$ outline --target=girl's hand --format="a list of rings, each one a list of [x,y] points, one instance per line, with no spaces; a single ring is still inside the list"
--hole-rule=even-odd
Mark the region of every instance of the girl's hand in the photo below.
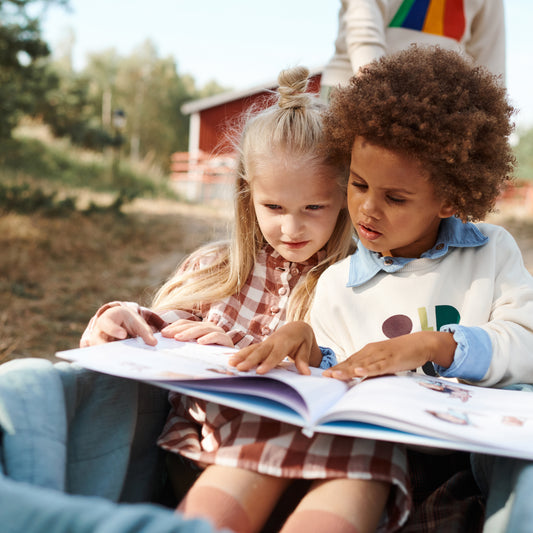
[[[141,337],[146,344],[153,346],[158,343],[153,334],[152,329],[144,319],[144,318],[132,309],[124,306],[116,306],[108,309],[96,318],[87,339],[85,343],[86,347],[125,339],[129,337]]]
[[[262,342],[245,347],[230,358],[229,364],[242,371],[247,371],[257,366],[256,374],[264,374],[275,367],[287,356],[294,360],[296,367],[301,374],[310,375],[309,366],[319,366],[322,359],[322,354],[316,342],[313,330],[307,323],[300,321],[287,323]]]
[[[201,322],[193,320],[181,319],[167,326],[161,330],[161,334],[165,337],[172,338],[184,342],[196,340],[200,344],[215,344],[230,347],[235,347],[230,337],[221,327],[209,322]]]
[[[423,366],[428,360],[446,368],[452,364],[456,346],[452,333],[444,332],[423,331],[400,336],[386,341],[370,343],[344,361],[324,371],[322,375],[343,380],[348,380],[354,377],[376,376],[414,369]]]

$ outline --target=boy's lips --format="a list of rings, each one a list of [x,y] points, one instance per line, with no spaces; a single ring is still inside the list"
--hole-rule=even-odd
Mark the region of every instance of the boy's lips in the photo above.
[[[357,226],[359,235],[367,240],[371,241],[376,239],[383,235],[379,232],[368,226],[362,225],[364,224],[359,223]]]

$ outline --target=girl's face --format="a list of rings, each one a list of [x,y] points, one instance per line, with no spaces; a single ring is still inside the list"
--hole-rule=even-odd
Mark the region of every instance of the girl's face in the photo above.
[[[416,162],[397,153],[368,143],[358,136],[353,144],[347,198],[350,217],[361,242],[367,249],[380,253],[384,256],[417,257],[434,246],[436,240],[441,219],[453,216],[453,210],[435,197],[434,189],[426,172],[420,169]]]
[[[327,243],[334,229],[340,210],[345,204],[344,196],[330,168],[319,165],[309,157],[294,158],[278,153],[273,153],[266,157],[262,157],[260,164],[255,164],[253,169],[252,190],[252,200],[260,229],[267,242],[284,258],[288,261],[301,263],[310,258]]]

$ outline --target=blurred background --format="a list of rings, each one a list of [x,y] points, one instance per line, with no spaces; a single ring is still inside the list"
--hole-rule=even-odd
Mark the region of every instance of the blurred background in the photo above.
[[[147,305],[155,289],[169,276],[181,258],[207,240],[226,237],[231,216],[231,175],[233,158],[224,133],[241,110],[269,94],[281,69],[296,65],[307,65],[315,78],[310,90],[318,90],[320,71],[333,52],[340,1],[332,0],[272,0],[266,4],[245,0],[185,2],[181,0],[0,0],[0,265],[0,361],[29,356],[51,357],[55,351],[75,347],[88,320],[101,304],[112,299],[135,300]],[[529,0],[505,0],[505,19],[507,34],[507,85],[511,103],[518,108],[513,144],[518,162],[515,185],[503,194],[493,218],[510,229],[522,248],[527,266],[533,271],[533,123],[533,39],[530,29],[533,5]]]

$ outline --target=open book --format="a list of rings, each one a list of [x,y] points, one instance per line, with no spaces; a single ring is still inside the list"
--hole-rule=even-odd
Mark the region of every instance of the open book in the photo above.
[[[348,383],[322,376],[320,369],[312,369],[312,376],[300,376],[292,362],[286,361],[266,375],[258,376],[254,371],[240,372],[228,365],[228,360],[236,350],[219,346],[203,346],[196,343],[184,343],[158,336],[157,347],[149,347],[136,338],[87,348],[57,352],[57,356],[74,362],[86,368],[113,375],[149,382],[161,387],[300,426],[305,434],[320,432],[385,440],[409,444],[533,459],[533,393],[493,389],[471,386],[411,372],[361,380],[356,379]]]

